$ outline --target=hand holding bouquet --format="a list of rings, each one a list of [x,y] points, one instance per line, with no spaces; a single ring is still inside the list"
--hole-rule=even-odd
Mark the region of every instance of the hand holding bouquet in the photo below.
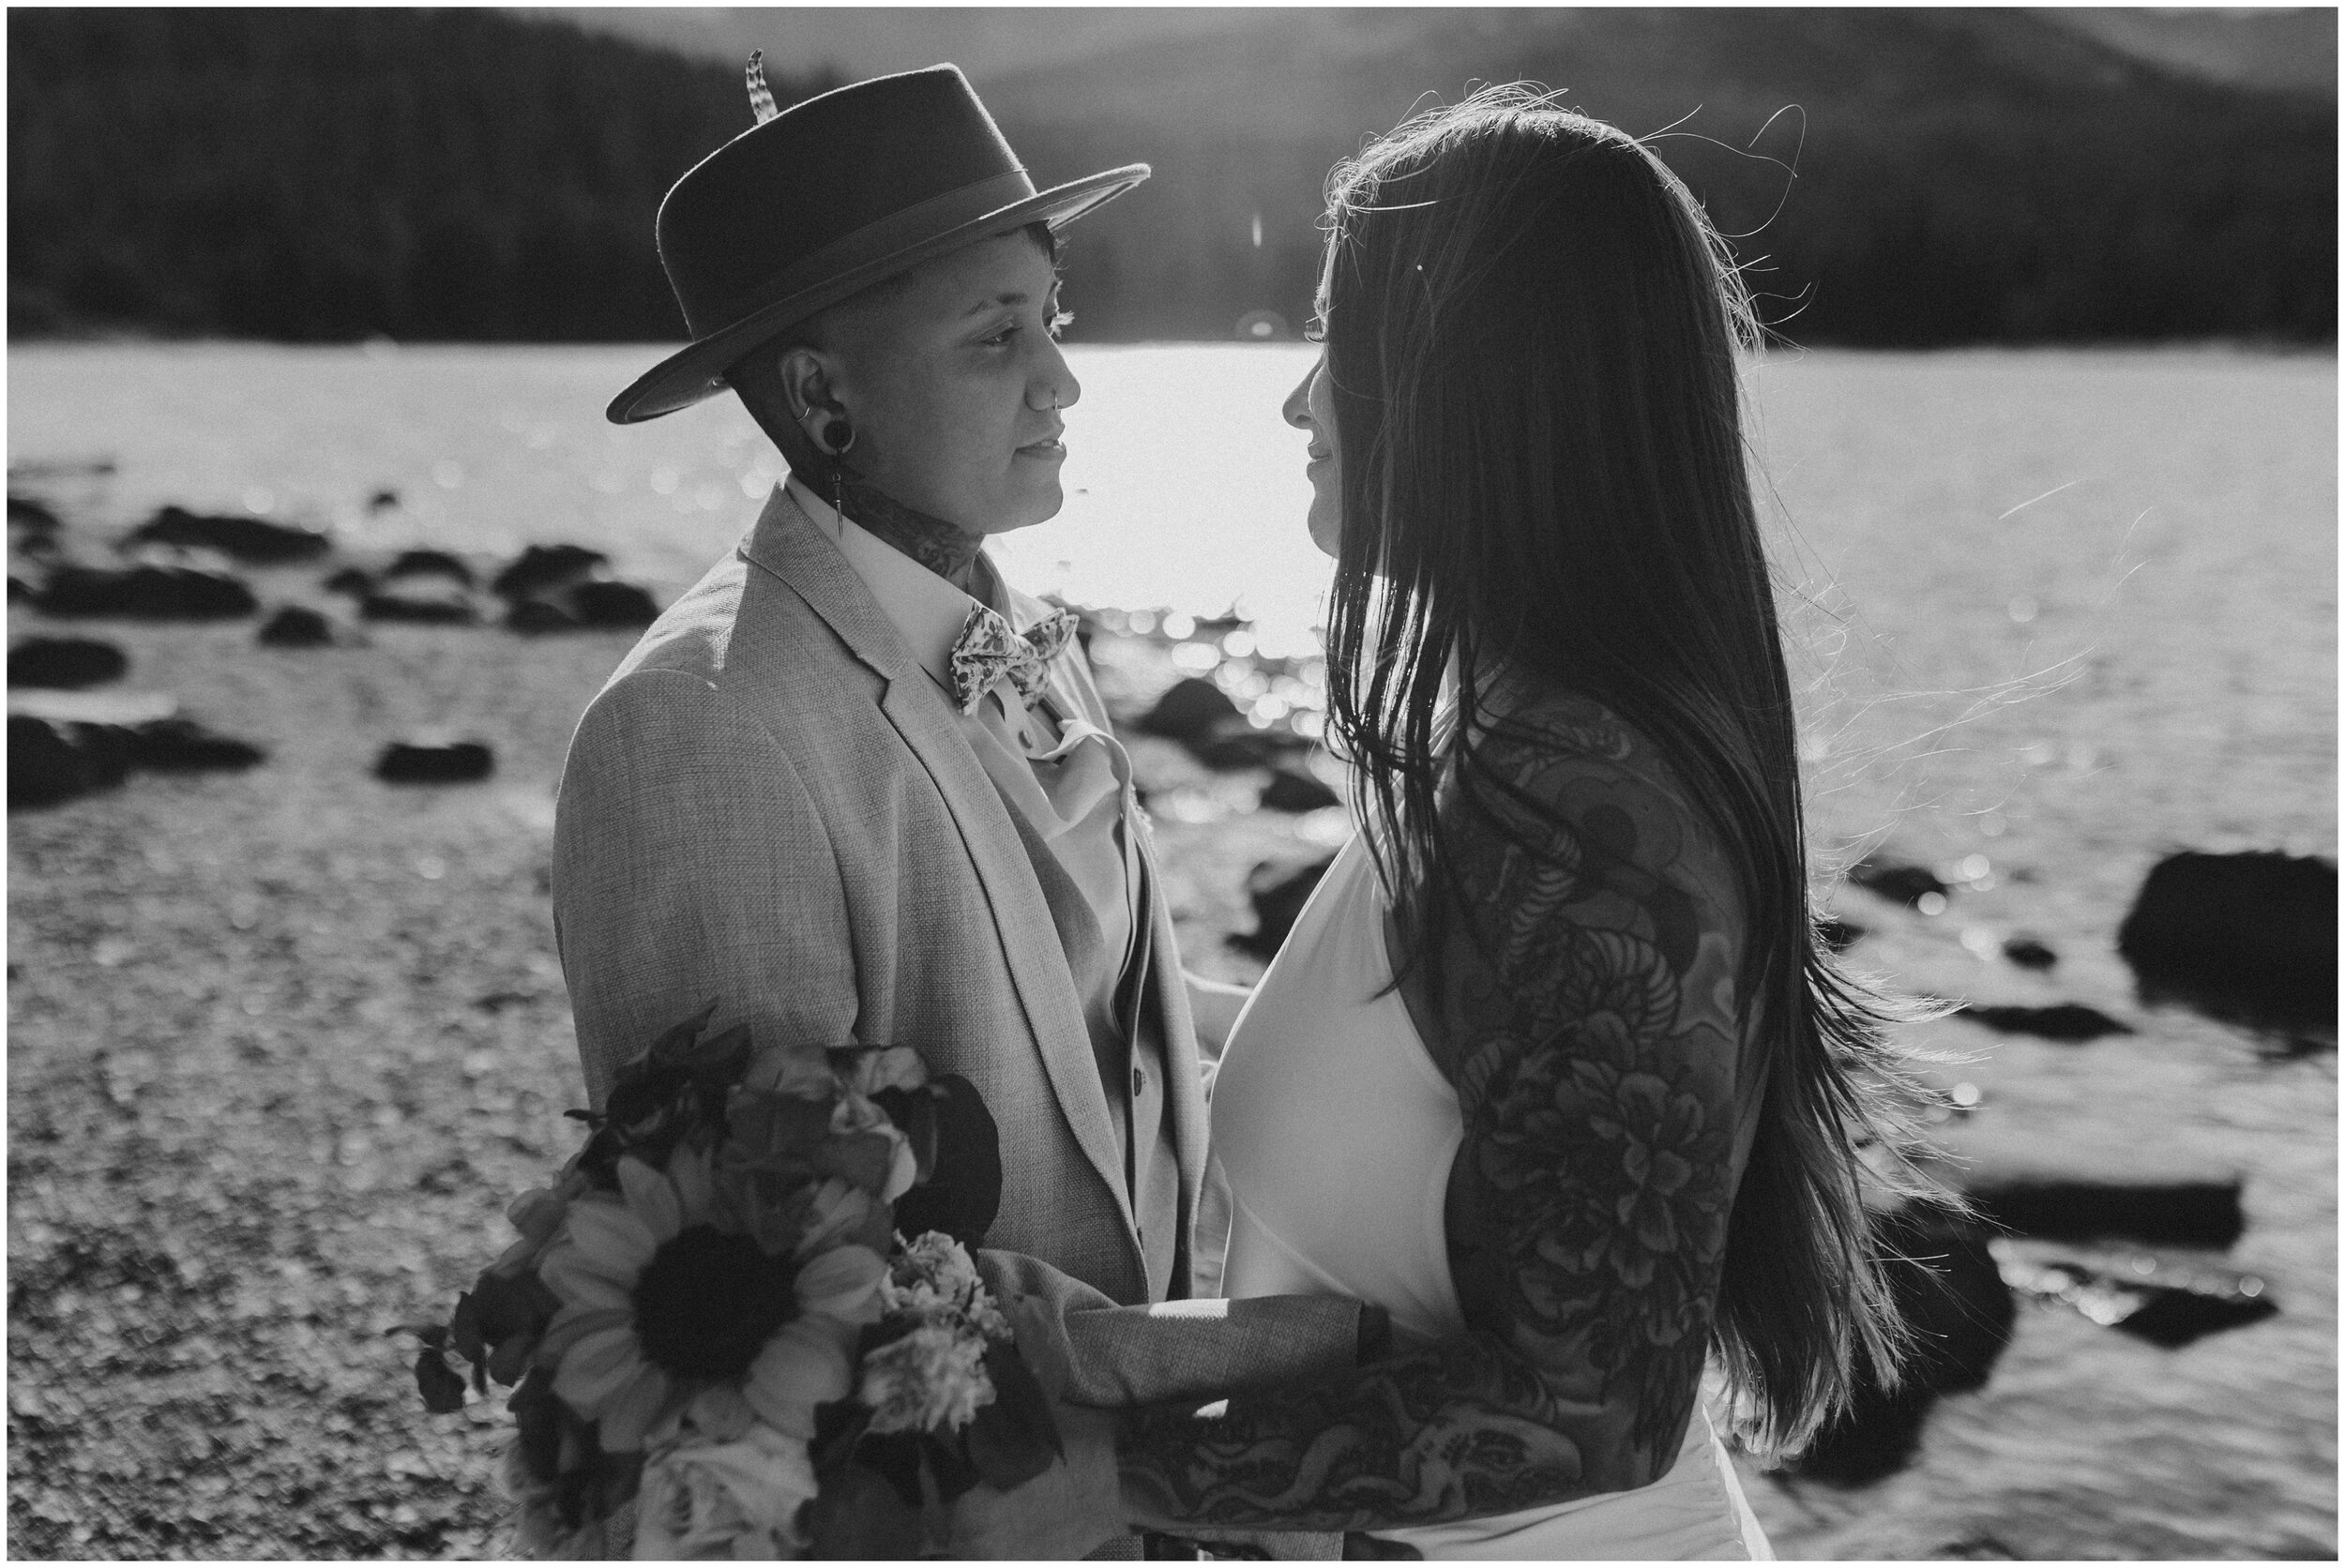
[[[411,1328],[425,1342],[415,1369],[428,1409],[451,1412],[492,1380],[509,1386],[518,1429],[505,1477],[521,1508],[518,1547],[537,1556],[593,1540],[627,1500],[638,1501],[637,1557],[912,1556],[942,1547],[943,1508],[981,1480],[1006,1491],[1045,1470],[1060,1451],[1048,1403],[968,1258],[998,1208],[1001,1180],[994,1125],[972,1085],[958,1077],[932,1078],[911,1048],[759,1046],[742,1027],[703,1036],[715,1004],[664,1034],[617,1078],[601,1114],[582,1113],[591,1136],[552,1187],[524,1194],[507,1211],[522,1235],[459,1299],[449,1322]]]

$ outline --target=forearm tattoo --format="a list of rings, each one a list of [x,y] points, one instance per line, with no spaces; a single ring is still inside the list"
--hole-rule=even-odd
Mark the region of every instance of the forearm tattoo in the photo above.
[[[848,519],[925,567],[967,592],[983,536],[895,501],[864,479],[852,466],[840,465],[841,487]]]
[[[1543,703],[1535,738],[1483,739],[1481,756],[1528,798],[1480,815],[1444,800],[1474,927],[1453,920],[1444,945],[1441,995],[1411,998],[1430,1049],[1458,1092],[1465,1128],[1446,1204],[1450,1260],[1469,1334],[1324,1381],[1233,1397],[1218,1419],[1164,1409],[1131,1413],[1119,1446],[1127,1500],[1142,1525],[1353,1530],[1473,1517],[1639,1486],[1667,1471],[1693,1410],[1713,1322],[1732,1184],[1739,904],[1724,857],[1648,747],[1592,702]]]

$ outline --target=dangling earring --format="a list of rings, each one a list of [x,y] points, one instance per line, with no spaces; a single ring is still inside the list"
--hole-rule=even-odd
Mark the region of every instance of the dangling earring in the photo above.
[[[842,416],[831,420],[823,427],[820,443],[832,460],[834,511],[843,520],[846,516],[843,505],[843,459],[855,444],[857,433],[850,422]]]
[[[799,421],[817,448],[831,460],[834,510],[843,519],[843,475],[841,460],[855,443],[857,433],[848,419],[842,415],[825,417],[821,408],[809,407]]]

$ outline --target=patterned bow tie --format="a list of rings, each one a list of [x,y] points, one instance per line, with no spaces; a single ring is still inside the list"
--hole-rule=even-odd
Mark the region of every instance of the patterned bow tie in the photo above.
[[[973,606],[950,653],[950,666],[954,696],[964,715],[974,714],[986,691],[1006,675],[1023,702],[1030,703],[1044,685],[1048,664],[1061,653],[1077,630],[1078,618],[1071,611],[1060,610],[1020,634],[1003,615],[982,605]]]

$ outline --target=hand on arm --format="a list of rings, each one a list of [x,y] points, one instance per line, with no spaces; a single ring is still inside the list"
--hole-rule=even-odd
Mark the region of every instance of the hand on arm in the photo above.
[[[1449,1195],[1451,1261],[1470,1332],[1354,1371],[1233,1398],[1218,1420],[1169,1406],[1127,1413],[1119,1442],[1127,1505],[1153,1529],[1368,1530],[1500,1513],[1644,1485],[1671,1464],[1696,1398],[1716,1299],[1732,1185],[1737,922],[1730,880],[1699,819],[1626,733],[1590,705],[1558,717],[1541,742],[1483,742],[1491,766],[1544,810],[1509,804],[1496,822],[1447,807],[1475,930],[1453,920],[1439,996],[1412,999],[1429,1044],[1459,1092],[1465,1131]]]

